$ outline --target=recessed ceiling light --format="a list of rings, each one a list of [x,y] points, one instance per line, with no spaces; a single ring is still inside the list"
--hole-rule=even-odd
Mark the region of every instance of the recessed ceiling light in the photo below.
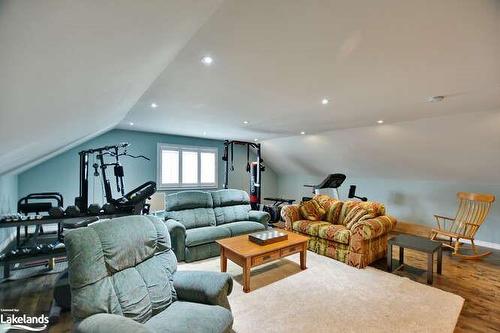
[[[256,138],[253,140],[256,142],[259,140]]]
[[[325,105],[329,103],[329,100],[327,98],[323,98],[321,102],[324,106]]]
[[[158,106],[158,104],[157,104],[153,102],[152,104],[151,102],[151,107],[153,108],[157,108]]]
[[[300,133],[301,135],[305,135],[307,133],[305,131],[301,131]]]
[[[385,122],[382,120],[378,120],[377,122],[378,124],[382,124]]]
[[[132,126],[135,124],[133,122],[129,122],[129,125]]]
[[[248,124],[249,122],[245,120],[244,122],[243,120],[243,124]]]
[[[427,101],[430,102],[440,102],[444,100],[445,98],[445,96],[439,95],[437,96],[433,96],[428,98]]]
[[[202,63],[206,65],[211,65],[213,62],[213,58],[209,56],[204,56],[201,60]]]
[[[207,134],[205,130],[203,133],[204,136]]]

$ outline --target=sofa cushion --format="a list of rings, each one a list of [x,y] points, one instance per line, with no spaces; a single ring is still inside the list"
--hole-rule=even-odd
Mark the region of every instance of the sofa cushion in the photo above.
[[[211,226],[207,227],[203,227],[190,229],[186,231],[186,236],[185,245],[188,247],[214,242],[215,240],[224,238],[231,237],[231,233],[229,229],[219,226]]]
[[[302,233],[312,236],[318,236],[319,227],[327,225],[325,226],[331,225],[331,223],[323,221],[298,220],[298,221],[293,222],[292,226],[293,230]]]
[[[299,208],[302,218],[313,221],[318,221],[322,220],[326,212],[319,204],[317,201],[313,200],[309,200],[300,204]]]
[[[167,310],[156,315],[144,324],[154,332],[174,332],[179,333],[204,332],[221,333],[228,332],[232,325],[233,319],[231,312],[224,307],[190,302],[177,301],[170,306]]]
[[[221,225],[227,223],[239,221],[249,220],[249,212],[251,208],[250,205],[233,205],[235,206],[215,207],[214,210],[216,222],[217,225]]]
[[[224,224],[224,227],[229,229],[231,233],[231,236],[235,236],[265,230],[265,226],[262,224],[257,222],[251,221],[238,221],[240,222],[235,222]]]
[[[339,219],[340,214],[343,206],[343,202],[341,201],[333,201],[335,202],[330,202],[327,211],[325,219],[328,222],[335,224],[337,224]]]
[[[318,194],[314,196],[313,199],[314,200],[320,204],[325,210],[325,211],[329,211],[328,210],[332,204],[342,201],[339,201],[339,200],[329,196],[330,195],[322,194]]]
[[[336,223],[345,225],[347,224],[346,217],[349,213],[354,207],[359,207],[365,209],[375,217],[385,215],[385,206],[381,203],[369,201],[365,202],[357,201],[345,201],[342,207],[338,222]]]
[[[318,231],[318,237],[324,239],[344,244],[349,244],[351,233],[349,229],[342,225],[329,224],[331,225],[320,225]]]
[[[166,211],[176,211],[189,209],[200,208],[213,208],[213,202],[211,194],[209,192],[199,191],[184,191],[175,193],[166,196]]]
[[[250,203],[248,193],[244,191],[235,189],[225,189],[221,190],[215,191],[210,192],[211,196],[212,196],[213,202],[214,207],[219,207],[239,205],[247,205]]]
[[[166,219],[173,219],[178,221],[184,225],[188,229],[207,226],[215,226],[216,222],[214,210],[211,208],[196,208],[194,209],[189,209],[177,211],[166,211],[165,213]]]
[[[251,209],[247,192],[241,190],[231,189],[220,190],[211,192],[214,205],[214,211],[217,225],[238,221],[249,220],[249,215],[248,213]]]

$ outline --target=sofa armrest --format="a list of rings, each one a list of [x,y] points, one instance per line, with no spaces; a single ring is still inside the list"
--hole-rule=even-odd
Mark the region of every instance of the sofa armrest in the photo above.
[[[251,210],[250,212],[249,210],[249,219],[252,221],[258,222],[262,224],[267,228],[271,217],[269,213],[268,212]]]
[[[73,332],[78,333],[108,333],[112,332],[127,333],[154,333],[144,325],[133,320],[119,315],[104,313],[99,313],[88,317],[75,325]]]
[[[230,275],[226,273],[202,271],[177,271],[174,275],[173,283],[179,300],[214,305],[220,305],[230,310],[230,306],[227,297],[232,291],[233,281]]]
[[[301,219],[299,208],[299,205],[295,204],[291,205],[286,205],[282,207],[281,212],[281,216],[282,218],[285,222],[285,228],[288,230],[292,230],[292,223],[296,221]]]
[[[387,234],[392,231],[398,221],[394,217],[386,215],[378,217],[357,222],[352,225],[350,229],[352,234],[363,239],[364,240],[368,240],[376,238],[382,235]]]
[[[150,214],[161,219],[165,219],[166,215],[166,211],[164,210],[160,210],[153,212]]]
[[[176,220],[172,219],[167,219],[165,223],[169,232],[172,244],[172,248],[176,256],[178,261],[183,261],[185,258],[185,247],[186,229],[184,225]]]

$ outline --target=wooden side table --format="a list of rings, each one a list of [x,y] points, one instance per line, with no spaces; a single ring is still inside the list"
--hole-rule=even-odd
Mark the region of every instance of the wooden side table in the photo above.
[[[407,248],[427,253],[427,284],[433,284],[433,265],[434,253],[437,252],[437,273],[441,275],[442,273],[442,246],[440,242],[430,240],[426,238],[410,235],[398,235],[388,240],[387,247],[387,271],[392,273],[392,246],[395,245],[399,247],[399,266],[395,269],[397,270],[404,266],[404,249]]]

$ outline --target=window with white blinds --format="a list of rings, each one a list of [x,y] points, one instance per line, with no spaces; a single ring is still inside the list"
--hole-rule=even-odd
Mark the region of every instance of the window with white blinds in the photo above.
[[[158,144],[158,168],[157,173],[158,177],[158,187],[164,189],[187,188],[215,188],[218,186],[217,173],[218,167],[217,148],[207,147],[199,147],[165,144]]]

